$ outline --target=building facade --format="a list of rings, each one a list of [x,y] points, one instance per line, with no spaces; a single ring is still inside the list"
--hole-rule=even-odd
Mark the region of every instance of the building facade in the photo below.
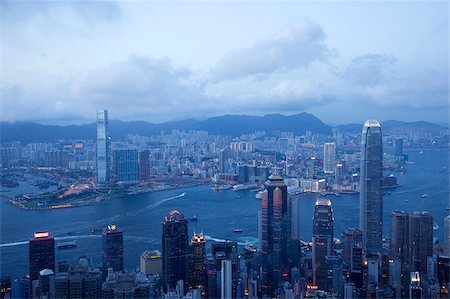
[[[101,110],[97,112],[97,131],[96,154],[96,173],[97,187],[103,187],[107,185],[110,181],[111,163],[110,144],[108,128],[108,110]]]
[[[55,250],[54,237],[47,232],[35,232],[33,238],[29,240],[29,266],[30,264],[29,272],[30,280],[35,280],[39,278],[39,273],[41,270],[48,269],[55,271]]]
[[[111,268],[115,271],[123,271],[123,232],[114,225],[110,225],[102,231],[103,251],[103,266],[105,270]]]

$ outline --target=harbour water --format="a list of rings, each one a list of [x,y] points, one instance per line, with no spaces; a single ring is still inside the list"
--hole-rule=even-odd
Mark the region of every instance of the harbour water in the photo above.
[[[39,188],[23,184],[19,187],[2,193],[0,205],[1,211],[1,234],[0,239],[1,275],[9,275],[13,278],[21,277],[28,272],[28,240],[35,231],[50,231],[56,238],[56,243],[76,239],[78,246],[69,250],[56,250],[56,259],[74,262],[81,256],[90,256],[96,266],[101,264],[101,235],[92,233],[92,229],[114,224],[124,231],[124,252],[126,269],[131,270],[138,267],[140,254],[147,249],[161,249],[161,221],[172,209],[178,209],[187,217],[198,216],[198,221],[189,223],[190,232],[202,232],[212,240],[233,240],[243,244],[247,242],[256,243],[258,234],[257,221],[257,212],[260,207],[261,201],[255,198],[255,193],[248,190],[234,192],[230,190],[219,192],[212,192],[209,186],[202,186],[135,195],[115,199],[103,204],[64,209],[37,211],[20,209],[8,204],[6,197],[19,193],[38,192]],[[433,234],[442,242],[444,236],[443,227],[443,219],[449,212],[449,158],[447,150],[424,149],[421,155],[419,149],[406,151],[415,163],[406,165],[407,172],[403,174],[395,173],[399,183],[404,186],[390,190],[391,194],[384,196],[384,234],[388,237],[390,224],[389,213],[395,209],[402,209],[409,212],[418,211],[429,211],[438,227]],[[338,197],[328,196],[333,205],[335,224],[335,237],[339,237],[343,229],[348,226],[358,227],[359,195],[342,195]],[[317,194],[302,194],[300,198],[300,238],[307,240],[311,239],[313,209]],[[234,233],[233,228],[242,228],[244,232]]]

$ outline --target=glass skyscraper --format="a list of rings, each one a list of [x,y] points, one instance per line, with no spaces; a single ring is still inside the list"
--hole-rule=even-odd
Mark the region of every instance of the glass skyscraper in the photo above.
[[[96,154],[96,171],[97,187],[103,187],[109,183],[110,179],[110,144],[108,128],[108,114],[107,110],[98,110],[97,113],[97,131]]]
[[[110,225],[102,231],[103,251],[103,265],[105,270],[112,267],[114,271],[122,271],[124,267],[123,266],[123,232],[117,229],[116,225]]]
[[[324,173],[329,174],[331,174],[335,172],[336,162],[336,144],[332,142],[326,142],[328,143],[324,143],[324,152],[323,167]]]
[[[381,127],[379,122],[375,120],[366,120],[362,133],[361,148],[360,181],[360,228],[363,234],[363,250],[366,255],[373,254],[381,252],[382,242],[383,220],[382,216],[383,208],[383,186],[382,182],[383,176],[383,163]]]

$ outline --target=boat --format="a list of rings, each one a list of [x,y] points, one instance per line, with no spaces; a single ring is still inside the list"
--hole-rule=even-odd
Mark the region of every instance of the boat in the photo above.
[[[72,236],[76,234],[76,232],[71,231],[67,233],[67,235]]]
[[[429,195],[425,193],[420,196],[423,198],[427,198],[428,196]]]
[[[262,195],[263,193],[264,192],[260,191],[259,192],[255,194],[255,198],[258,199],[262,199]]]
[[[238,195],[234,198],[238,199],[241,199],[241,196]]]
[[[187,221],[190,222],[194,222],[198,221],[198,218],[195,214],[193,217],[187,218]]]
[[[227,190],[232,188],[232,186],[228,184],[225,184],[220,186],[216,189],[221,190]]]
[[[72,240],[74,241],[62,242],[58,243],[57,246],[58,249],[65,249],[77,247],[77,244],[75,240]]]
[[[339,192],[335,191],[337,192],[334,192],[334,194],[336,197],[340,197],[340,196]]]
[[[254,247],[253,246],[253,245],[247,243],[245,244],[244,245],[244,250],[245,250],[252,253],[256,252],[258,250]]]
[[[238,233],[243,232],[243,229],[241,228],[236,228],[232,230],[234,231],[232,232]]]

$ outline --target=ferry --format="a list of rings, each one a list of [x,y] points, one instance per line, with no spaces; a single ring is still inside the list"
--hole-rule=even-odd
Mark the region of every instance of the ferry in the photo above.
[[[195,214],[193,217],[187,218],[187,221],[190,222],[194,222],[198,221],[198,218]]]
[[[245,244],[244,245],[244,250],[245,250],[252,253],[256,252],[258,250],[252,245],[247,243]]]
[[[421,197],[423,198],[427,198],[428,196],[428,194],[424,193],[426,194],[422,194]]]
[[[57,244],[57,248],[60,249],[65,249],[77,247],[77,244],[75,240],[72,241],[64,242],[62,242]]]
[[[239,233],[243,232],[243,229],[241,228],[237,228],[233,229],[234,234],[235,233]]]

